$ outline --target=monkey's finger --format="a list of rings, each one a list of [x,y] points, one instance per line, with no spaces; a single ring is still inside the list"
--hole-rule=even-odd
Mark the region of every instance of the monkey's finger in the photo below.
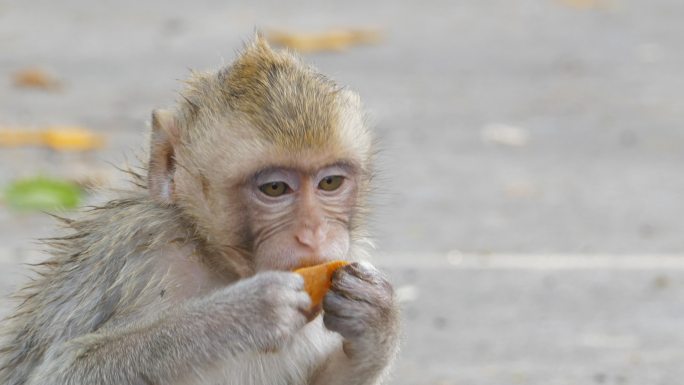
[[[350,299],[346,298],[340,294],[332,291],[330,291],[324,296],[322,304],[324,311],[327,313],[338,315],[342,315],[344,312],[344,308],[350,306]]]
[[[350,264],[346,272],[372,285],[377,286],[385,290],[393,291],[391,285],[385,276],[369,262],[363,261]]]
[[[360,321],[332,314],[326,312],[323,316],[323,323],[328,330],[334,331],[339,333],[346,338],[354,338],[359,337],[364,333],[365,328]]]
[[[288,272],[284,271],[282,272],[278,272],[276,273],[281,281],[280,282],[285,286],[292,289],[297,290],[304,290],[304,279],[298,274],[292,272]]]
[[[329,292],[352,301],[363,302],[370,304],[374,303],[374,299],[377,295],[373,291],[372,286],[366,282],[358,279],[348,274],[341,276],[332,282]]]
[[[307,312],[311,309],[312,303],[310,296],[304,291],[299,291],[294,293],[294,306],[301,311]]]
[[[301,275],[291,272],[286,272],[283,274],[287,274],[289,287],[305,294],[305,283],[304,279]]]
[[[352,273],[346,271],[334,277],[330,290],[339,294],[347,298],[372,304],[376,304],[381,301],[392,297],[392,289],[388,282],[383,280],[377,280],[373,282],[360,278]]]
[[[365,261],[360,262],[355,262],[348,265],[346,269],[347,272],[359,278],[368,282],[372,283],[378,280],[381,276],[380,272],[373,265]]]
[[[361,319],[367,314],[374,311],[372,305],[365,301],[360,301],[335,292],[328,292],[324,298],[323,303],[323,308],[325,312],[336,316]]]

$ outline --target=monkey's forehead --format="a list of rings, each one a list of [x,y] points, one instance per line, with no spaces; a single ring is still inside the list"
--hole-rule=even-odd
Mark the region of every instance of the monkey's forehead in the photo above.
[[[340,166],[355,174],[364,175],[370,171],[372,153],[365,148],[360,148],[357,143],[353,145],[339,141],[327,141],[318,146],[297,147],[289,146],[280,142],[264,141],[257,138],[236,140],[232,137],[218,133],[214,138],[205,137],[180,151],[184,160],[190,160],[200,168],[219,173],[229,180],[236,182],[246,182],[253,175],[261,171],[271,168],[288,168],[306,172],[313,173],[325,167],[334,166]]]

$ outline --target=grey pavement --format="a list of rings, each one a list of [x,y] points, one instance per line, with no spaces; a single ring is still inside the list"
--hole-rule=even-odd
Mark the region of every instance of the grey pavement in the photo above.
[[[0,188],[15,178],[40,173],[65,176],[75,172],[96,172],[120,187],[122,180],[106,162],[118,164],[142,151],[150,110],[171,104],[189,69],[212,69],[228,62],[256,27],[312,31],[333,27],[380,27],[387,38],[379,45],[354,48],[346,52],[303,55],[323,72],[358,91],[364,99],[380,143],[378,187],[371,224],[378,241],[377,263],[389,272],[404,300],[405,343],[391,384],[680,384],[683,373],[684,269],[678,259],[684,256],[684,126],[684,4],[679,0],[588,0],[374,1],[260,2],[128,0],[113,2],[0,0],[0,126],[82,125],[107,135],[107,148],[87,155],[53,153],[36,149],[0,149]],[[53,223],[42,215],[13,213],[0,204],[0,299],[27,277],[20,263],[42,259],[30,239],[55,233]],[[10,74],[33,65],[44,68],[64,83],[60,92],[15,89]],[[0,314],[8,311],[8,301],[1,301]],[[94,194],[89,201],[105,199]]]

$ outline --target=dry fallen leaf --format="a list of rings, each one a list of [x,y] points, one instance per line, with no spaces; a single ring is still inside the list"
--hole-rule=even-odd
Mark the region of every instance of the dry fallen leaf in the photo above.
[[[42,135],[44,144],[56,150],[72,150],[81,151],[95,149],[102,147],[104,141],[101,136],[94,133],[84,128],[71,126],[52,126],[45,130]]]
[[[49,90],[55,90],[60,88],[60,83],[54,77],[42,70],[37,68],[28,68],[14,73],[14,83],[16,87],[33,88],[39,88]]]
[[[97,149],[101,147],[104,143],[102,136],[84,128],[75,126],[51,126],[42,130],[36,131],[30,131],[23,129],[6,129],[0,128],[0,146],[12,147],[25,146],[46,146],[59,151],[81,151]]]
[[[33,132],[29,131],[0,128],[0,146],[10,147],[14,147],[36,145],[40,145],[42,142],[42,137],[40,132]]]
[[[343,51],[355,45],[378,43],[382,39],[382,35],[380,31],[376,29],[337,29],[316,33],[301,33],[281,31],[269,31],[266,36],[267,40],[272,44],[287,47],[302,52],[335,51]]]
[[[564,5],[572,8],[581,9],[603,9],[612,8],[613,4],[610,0],[559,0],[560,3]]]

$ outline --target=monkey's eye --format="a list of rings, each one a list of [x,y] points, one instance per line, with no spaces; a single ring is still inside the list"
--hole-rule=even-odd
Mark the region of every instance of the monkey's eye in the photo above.
[[[259,190],[268,196],[273,197],[278,197],[283,195],[289,192],[290,190],[289,186],[283,182],[270,182],[259,186]]]
[[[338,189],[344,181],[344,177],[339,175],[329,176],[325,177],[319,182],[318,187],[325,191],[333,191]]]

